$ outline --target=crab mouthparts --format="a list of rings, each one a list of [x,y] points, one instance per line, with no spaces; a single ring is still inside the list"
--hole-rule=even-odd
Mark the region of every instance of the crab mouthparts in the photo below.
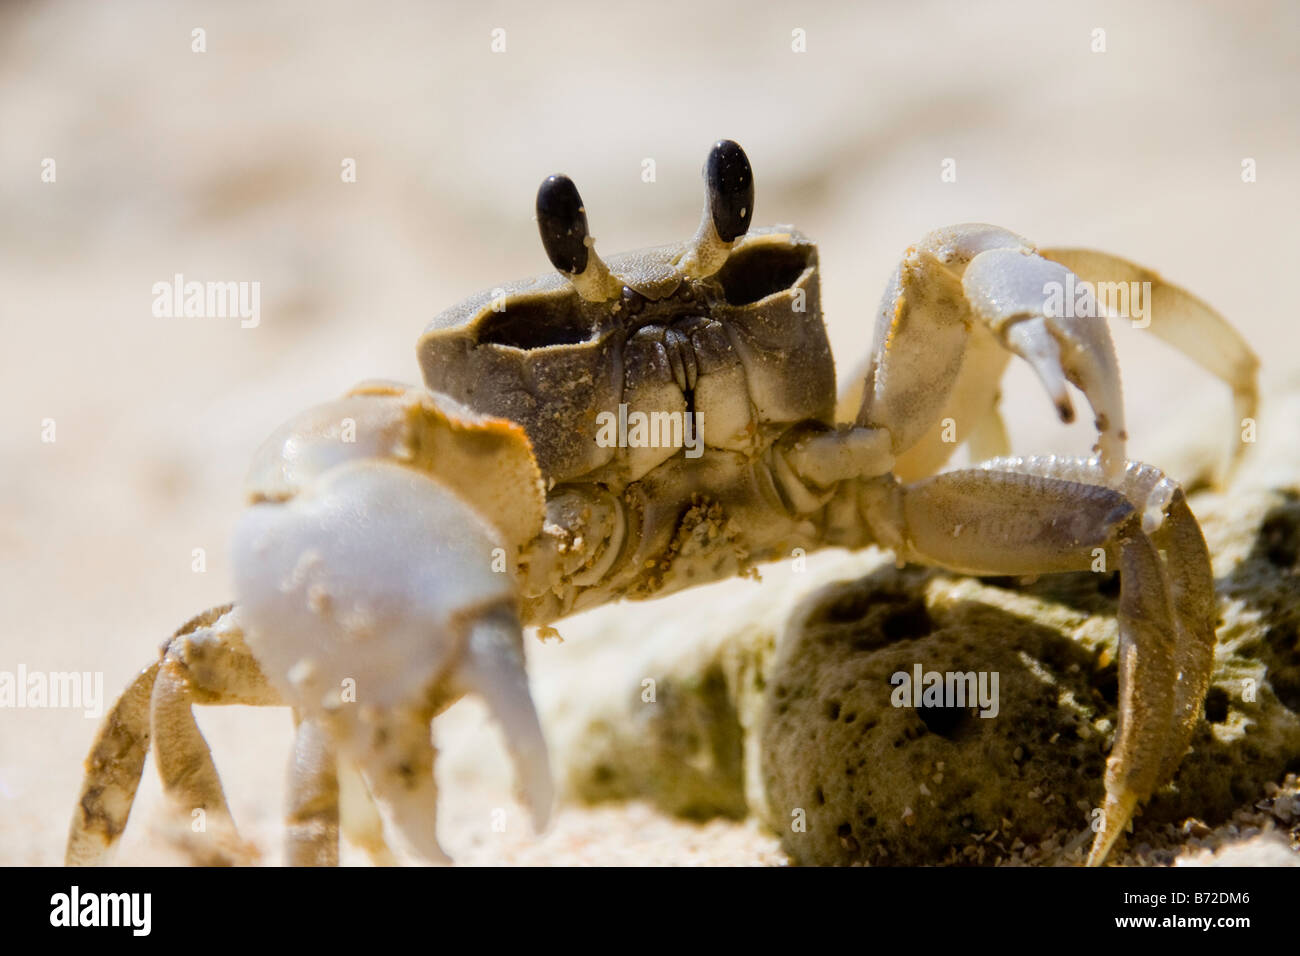
[[[645,324],[632,335],[634,341],[653,342],[667,364],[674,382],[688,398],[695,388],[699,375],[699,366],[694,345],[689,332],[707,320],[699,316],[690,316],[670,324]]]
[[[663,345],[676,383],[686,397],[689,405],[698,377],[698,366],[693,345],[687,335],[677,328],[671,327],[665,329]]]

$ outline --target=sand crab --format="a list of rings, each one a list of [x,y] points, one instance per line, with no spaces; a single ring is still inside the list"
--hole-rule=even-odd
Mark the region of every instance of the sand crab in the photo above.
[[[1178,485],[1153,466],[1127,461],[1119,376],[1105,309],[1085,282],[1147,282],[1150,329],[1232,386],[1239,419],[1254,414],[1257,361],[1232,328],[1200,300],[1141,268],[1101,252],[1041,248],[995,225],[965,225],[935,231],[907,250],[882,298],[873,357],[839,422],[833,363],[820,309],[817,246],[789,226],[750,229],[755,196],[751,166],[737,143],[718,141],[705,161],[705,212],[691,241],[600,259],[576,187],[563,175],[545,179],[536,198],[540,237],[556,272],[477,295],[435,317],[418,343],[426,388],[371,382],[289,421],[257,453],[248,481],[249,505],[234,536],[235,602],[186,623],[126,690],[106,718],[91,752],[66,851],[69,863],[99,862],[124,828],[151,742],[166,794],[179,807],[230,823],[221,784],[191,710],[194,704],[291,705],[296,719],[286,857],[291,864],[335,864],[340,829],[381,847],[376,813],[339,816],[340,774],[385,809],[390,833],[422,859],[445,860],[438,842],[430,719],[465,693],[481,694],[505,731],[522,797],[540,829],[552,807],[552,774],[524,671],[522,630],[607,601],[648,598],[722,578],[804,548],[886,546],[900,559],[977,574],[1025,575],[1095,568],[1099,558],[1120,571],[1120,722],[1106,770],[1104,808],[1088,862],[1101,864],[1137,806],[1174,773],[1201,713],[1214,653],[1215,601],[1207,545]],[[1093,459],[1010,458],[997,412],[999,379],[1013,354],[1032,364],[1062,420],[1073,416],[1067,381],[1091,404],[1099,437]],[[970,443],[977,468],[938,472],[960,442]],[[667,439],[637,441],[626,424],[635,420]],[[1048,292],[1068,286],[1075,308],[1052,307]],[[618,441],[600,440],[616,416]]]

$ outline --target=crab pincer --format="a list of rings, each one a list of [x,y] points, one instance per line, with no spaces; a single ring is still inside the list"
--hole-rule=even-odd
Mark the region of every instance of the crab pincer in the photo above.
[[[301,727],[322,727],[342,758],[352,761],[413,851],[428,860],[444,860],[435,831],[436,802],[430,720],[466,692],[480,694],[504,730],[523,796],[539,829],[547,822],[552,796],[546,748],[527,688],[512,566],[523,537],[540,521],[541,494],[525,438],[517,428],[483,418],[424,392],[377,389],[361,391],[295,419],[268,442],[254,467],[252,502],[235,533],[236,595],[245,619],[246,639],[271,683],[294,708]]]

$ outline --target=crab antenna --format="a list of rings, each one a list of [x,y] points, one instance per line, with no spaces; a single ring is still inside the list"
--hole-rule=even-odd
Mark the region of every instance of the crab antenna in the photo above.
[[[752,169],[744,150],[733,140],[720,140],[712,147],[703,169],[707,193],[707,200],[699,228],[679,267],[684,273],[698,278],[716,273],[725,262],[735,241],[747,232],[752,218],[754,203],[754,186]]]
[[[536,201],[536,214],[540,234],[547,256],[556,269],[566,276],[582,298],[589,301],[605,301],[620,293],[621,285],[611,274],[594,249],[582,200],[572,180],[563,175],[553,175],[544,180],[539,188]]]

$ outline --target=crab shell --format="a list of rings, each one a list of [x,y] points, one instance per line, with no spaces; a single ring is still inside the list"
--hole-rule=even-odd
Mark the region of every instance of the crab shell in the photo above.
[[[591,479],[617,489],[646,475],[680,449],[603,447],[597,440],[600,415],[626,405],[627,413],[696,413],[704,447],[757,454],[791,423],[814,420],[832,424],[836,398],[834,364],[821,314],[816,244],[786,225],[752,230],[736,242],[722,268],[714,275],[692,279],[677,268],[690,246],[678,243],[612,256],[607,267],[623,283],[623,294],[605,302],[586,302],[559,271],[484,291],[437,315],[419,340],[418,353],[426,384],[480,412],[519,423],[527,431],[544,477],[553,483]]]

